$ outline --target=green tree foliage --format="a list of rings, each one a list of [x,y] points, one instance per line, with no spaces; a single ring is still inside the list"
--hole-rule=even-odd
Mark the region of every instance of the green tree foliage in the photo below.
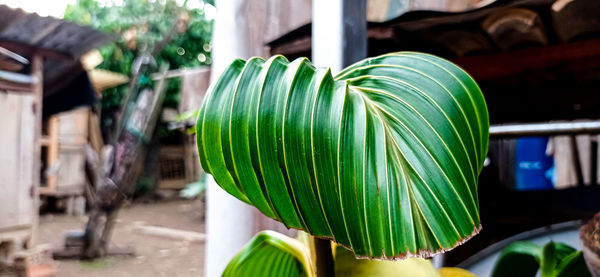
[[[171,40],[155,57],[158,64],[168,61],[171,69],[207,65],[211,63],[210,44],[213,21],[209,13],[215,9],[211,1],[195,0],[178,1],[170,0],[77,0],[76,4],[70,5],[66,8],[64,19],[86,25],[116,35],[115,42],[104,46],[99,49],[104,61],[97,67],[127,75],[131,74],[133,61],[140,51],[152,51],[155,44],[161,40],[178,19],[184,24],[178,25],[177,31]],[[109,89],[103,92],[102,108],[113,108],[120,105],[127,86]],[[167,86],[166,106],[176,106],[179,98],[180,80],[172,80]]]

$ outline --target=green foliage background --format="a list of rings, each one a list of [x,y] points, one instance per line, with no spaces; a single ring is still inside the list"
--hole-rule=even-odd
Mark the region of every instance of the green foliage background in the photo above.
[[[132,63],[139,52],[147,49],[151,50],[155,43],[161,40],[178,18],[183,16],[187,22],[185,30],[178,30],[174,37],[155,58],[159,65],[164,62],[168,62],[171,69],[209,65],[211,61],[210,48],[213,20],[207,16],[207,10],[215,10],[212,1],[194,0],[181,1],[169,0],[124,0],[120,1],[78,0],[75,4],[67,6],[64,19],[98,29],[115,35],[116,39],[114,43],[103,46],[99,50],[104,60],[98,67],[130,76]],[[128,86],[109,89],[103,92],[102,109],[119,107]],[[176,107],[178,102],[181,83],[179,79],[175,79],[167,84],[167,94],[164,105],[170,107]],[[135,47],[132,47],[132,33],[135,41]],[[185,3],[185,9],[181,9],[181,5]]]

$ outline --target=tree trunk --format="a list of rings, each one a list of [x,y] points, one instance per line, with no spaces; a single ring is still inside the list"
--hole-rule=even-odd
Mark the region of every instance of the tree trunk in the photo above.
[[[138,97],[137,102],[130,116],[126,120],[125,126],[117,139],[114,150],[112,171],[109,176],[102,177],[97,191],[96,200],[93,206],[84,234],[84,248],[82,254],[83,258],[97,258],[105,255],[118,211],[124,200],[135,190],[135,182],[141,170],[134,167],[143,163],[145,156],[145,144],[152,135],[161,110],[165,92],[165,82],[164,78],[158,81],[154,91],[147,89],[143,90]],[[161,75],[167,71],[168,66],[162,66]]]

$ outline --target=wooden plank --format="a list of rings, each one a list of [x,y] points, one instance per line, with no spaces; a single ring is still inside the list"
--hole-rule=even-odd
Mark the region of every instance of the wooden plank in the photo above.
[[[92,148],[96,153],[100,154],[104,145],[104,143],[101,131],[100,124],[100,120],[99,116],[90,109],[89,113],[88,134],[90,144]]]
[[[170,70],[166,72],[163,76],[160,72],[151,74],[151,76],[152,80],[157,81],[163,78],[169,79],[172,78],[180,77],[184,77],[185,75],[198,73],[199,74],[205,73],[210,71],[210,67],[206,67],[202,66],[204,67],[190,68],[186,68]]]
[[[12,147],[0,147],[0,161],[3,165],[0,169],[0,187],[3,191],[0,195],[0,229],[18,225],[17,194],[17,190],[20,182],[19,169],[19,161],[20,131],[19,120],[21,105],[21,98],[14,94],[0,93],[0,125],[4,129],[0,134],[0,145],[9,145]]]
[[[50,143],[50,138],[46,136],[42,136],[39,141],[41,146],[48,146]]]
[[[155,226],[138,225],[133,229],[137,232],[144,235],[148,235],[160,237],[174,240],[185,241],[190,242],[201,243],[205,242],[206,238],[206,234],[192,231],[181,230],[177,229]]]
[[[57,116],[51,116],[48,120],[47,126],[48,130],[47,140],[46,151],[46,155],[47,154],[45,163],[47,168],[52,168],[57,165],[59,153],[59,146],[58,137],[59,121]],[[57,189],[57,183],[58,179],[57,174],[51,174],[46,177],[45,181],[46,186],[45,187],[47,191],[51,191],[55,192]]]
[[[55,189],[51,189],[47,187],[40,187],[38,191],[39,193],[39,195],[52,195],[52,196],[56,194],[56,190]]]
[[[33,145],[33,158],[29,165],[32,165],[32,179],[29,184],[30,186],[30,195],[33,199],[31,206],[32,210],[32,235],[30,241],[31,246],[36,243],[36,236],[38,225],[38,209],[39,195],[38,191],[40,184],[41,156],[41,146],[39,142],[42,131],[42,116],[43,94],[43,56],[39,53],[34,53],[31,60],[31,74],[35,79],[36,81],[33,85],[33,93],[34,99],[32,105],[35,112],[35,118],[32,125],[34,130],[32,145]]]
[[[0,124],[4,131],[0,133],[0,145],[9,146],[0,148],[0,161],[3,165],[0,169],[0,188],[2,192],[0,196],[0,229],[14,229],[32,225],[34,218],[34,200],[31,194],[33,170],[32,164],[34,159],[33,151],[35,147],[33,126],[35,117],[32,110],[34,96],[30,94],[0,93]]]
[[[39,193],[43,195],[53,196],[80,195],[85,191],[85,186],[87,182],[85,178],[85,156],[83,148],[87,144],[88,140],[89,107],[84,107],[49,117],[47,125],[48,135],[41,140],[43,145],[47,146],[46,168],[50,169],[46,178],[46,186],[42,187]]]
[[[19,190],[19,223],[22,225],[27,224],[36,225],[37,213],[37,195],[35,195],[35,190],[38,185],[39,177],[35,179],[39,174],[39,167],[35,167],[36,161],[39,166],[40,155],[36,155],[36,149],[39,149],[36,143],[36,133],[32,126],[36,126],[37,115],[33,114],[31,107],[35,106],[35,99],[32,95],[31,97],[22,97],[21,115],[19,120],[20,128],[20,137],[21,141],[18,145],[20,154],[19,161],[19,168],[21,179],[17,185]]]
[[[60,145],[84,146],[88,141],[88,128],[90,107],[82,107],[76,109],[58,114],[58,121],[57,138]]]
[[[191,183],[197,181],[204,172],[199,162],[198,155],[198,150],[196,142],[196,136],[194,133],[193,135],[189,135],[184,138],[184,155],[185,171],[186,179],[187,183]]]
[[[32,88],[31,85],[26,84],[22,84],[7,82],[4,81],[0,82],[0,90],[6,90],[10,91],[27,93],[31,92]]]
[[[57,173],[57,180],[56,194],[57,196],[68,195],[80,195],[84,193],[87,182],[85,174],[85,158],[84,145],[77,147],[70,147],[61,145],[59,152],[60,153],[59,158],[60,167]]]

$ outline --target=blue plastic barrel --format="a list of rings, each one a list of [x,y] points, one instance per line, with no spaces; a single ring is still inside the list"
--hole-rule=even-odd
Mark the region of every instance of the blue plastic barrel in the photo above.
[[[538,190],[553,189],[553,185],[550,178],[551,174],[546,174],[553,167],[553,158],[546,155],[546,149],[548,142],[548,137],[524,137],[517,139],[516,148],[515,167],[515,188],[518,190]]]

